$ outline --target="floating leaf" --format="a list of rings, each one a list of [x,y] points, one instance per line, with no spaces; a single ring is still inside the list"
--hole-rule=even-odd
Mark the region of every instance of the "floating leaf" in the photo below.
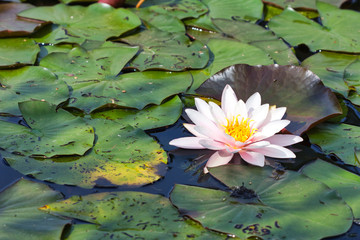
[[[323,25],[321,25],[311,20],[289,8],[285,10],[279,15],[272,18],[269,23],[269,28],[278,35],[294,46],[301,44],[305,44],[309,47],[311,51],[322,50],[327,50],[349,52],[360,52],[360,45],[358,41],[360,37],[360,31],[354,31],[354,29],[360,29],[360,23],[358,20],[360,17],[360,13],[350,10],[343,10],[326,3],[318,1],[317,6]],[[296,33],[301,32],[301,35]]]
[[[14,70],[0,70],[0,112],[15,115],[19,115],[21,114],[18,107],[18,102],[30,100],[43,100],[56,105],[67,100],[69,96],[69,91],[67,85],[62,81],[57,79],[55,75],[47,69],[35,66],[25,67]]]
[[[49,69],[59,76],[59,78],[67,82],[71,86],[76,83],[114,78],[117,74],[118,75],[127,62],[137,53],[139,47],[131,47],[122,45],[118,47],[108,47],[95,49],[88,51],[80,47],[76,47],[67,53],[58,52],[49,54],[41,60],[40,65]]]
[[[171,16],[169,13],[158,13],[148,8],[135,8],[131,10],[135,14],[141,19],[142,19],[145,25],[149,28],[155,27],[156,28],[162,31],[173,33],[179,32],[184,33],[185,31],[185,27],[181,20],[176,17],[171,12]]]
[[[185,214],[200,222],[204,227],[214,230],[234,234],[240,238],[245,239],[251,236],[256,236],[262,239],[293,239],[295,235],[305,239],[320,239],[324,237],[337,235],[346,232],[351,226],[353,217],[350,209],[334,190],[329,189],[326,185],[305,176],[296,172],[288,171],[280,173],[273,172],[273,168],[267,167],[263,168],[240,165],[227,165],[221,167],[210,169],[211,174],[231,188],[231,192],[181,185],[176,185],[171,195],[172,202]]]
[[[142,71],[150,69],[163,69],[173,71],[181,71],[185,69],[199,69],[205,67],[209,60],[209,53],[207,47],[198,41],[190,41],[190,39],[181,33],[174,34],[154,29],[149,29],[122,39],[124,41],[132,45],[137,45],[141,46],[142,50],[138,56],[131,62],[130,66],[138,69]]]
[[[70,220],[65,219],[53,216],[49,214],[39,211],[38,208],[46,204],[49,204],[58,200],[63,199],[62,194],[54,191],[44,184],[37,183],[22,179],[20,180],[0,193],[0,239],[25,239],[29,240],[50,239],[60,239],[63,229],[66,224],[70,224]]]
[[[125,126],[128,125],[145,130],[157,128],[173,124],[177,121],[181,114],[183,105],[179,97],[175,96],[170,100],[160,105],[151,106],[139,111],[134,109],[115,109],[106,111],[96,112],[92,114],[92,118],[103,118],[113,120]]]
[[[319,76],[326,86],[329,87],[347,97],[349,89],[347,85],[344,81],[344,72],[347,67],[358,60],[358,55],[337,53],[322,51],[306,59],[302,62],[302,66],[309,69]]]
[[[197,0],[166,0],[164,1],[160,1],[161,2],[159,5],[159,1],[151,1],[147,1],[149,6],[145,9],[147,9],[154,12],[158,14],[170,14],[175,17],[179,19],[192,18],[196,18],[205,13],[208,11],[208,8],[201,2]]]
[[[228,39],[210,39],[207,45],[213,54],[214,55],[212,63],[206,69],[200,70],[194,70],[190,71],[193,76],[194,81],[191,87],[190,93],[196,89],[206,80],[219,71],[225,68],[235,64],[240,64],[242,63],[252,65],[268,65],[274,63],[268,54],[258,48],[248,44]]]
[[[265,3],[272,4],[282,8],[285,8],[289,6],[296,9],[298,8],[303,9],[311,9],[316,10],[316,0],[290,0],[292,1],[284,0],[264,0]],[[324,0],[321,2],[325,2],[333,5],[337,7],[340,7],[345,0]]]
[[[32,21],[32,22],[17,18],[17,14],[18,12],[34,7],[30,4],[14,3],[2,3],[0,6],[0,20],[1,24],[0,29],[0,37],[13,37],[24,36],[28,35],[37,29],[41,24],[40,22]]]
[[[57,74],[59,78],[67,82],[72,88],[71,99],[69,105],[83,110],[87,113],[105,105],[117,105],[141,109],[149,104],[160,104],[162,100],[172,95],[185,91],[191,84],[192,80],[191,75],[187,72],[176,73],[156,71],[139,72],[123,74],[117,75],[129,59],[130,60],[137,51],[136,47],[120,46],[116,48],[106,47],[92,50],[87,52],[80,48],[75,48],[68,53],[54,53],[47,56],[41,61],[40,65],[48,68]]]
[[[135,129],[129,126],[125,127],[121,124],[109,120],[101,119],[87,120],[94,128],[97,139],[93,148],[85,156],[79,157],[63,157],[48,159],[39,159],[22,157],[1,152],[1,154],[12,167],[24,174],[29,174],[38,179],[50,181],[59,184],[77,185],[86,188],[90,188],[95,185],[100,186],[128,185],[141,186],[156,181],[163,175],[167,161],[167,157],[164,151],[155,140],[139,129]]]
[[[221,1],[213,0],[204,0],[202,1],[209,9],[208,17],[210,18],[237,19],[241,19],[252,20],[261,19],[263,12],[263,4],[261,0],[255,0],[251,1],[243,0],[225,0]]]
[[[341,108],[335,96],[329,89],[325,87],[317,76],[308,70],[300,67],[272,65],[268,66],[251,66],[238,64],[225,69],[213,76],[202,85],[197,91],[199,94],[212,97],[220,101],[223,88],[228,84],[233,88],[239,99],[248,99],[254,92],[259,92],[262,98],[262,103],[267,103],[281,107],[287,107],[286,118],[292,122],[285,129],[295,134],[300,135],[321,121],[334,115],[341,114]]]
[[[98,225],[88,224],[74,225],[73,230],[67,239],[83,239],[91,233],[91,239],[111,239],[115,238],[124,239],[206,239],[224,239],[227,237],[207,230],[190,220],[186,220],[181,217],[176,209],[171,204],[168,199],[162,196],[147,193],[126,191],[124,192],[101,193],[84,196],[74,196],[66,200],[48,205],[41,209],[52,214],[70,217],[97,224]]]
[[[19,104],[20,111],[30,128],[20,125],[0,120],[0,128],[3,129],[0,133],[0,147],[8,152],[28,156],[32,156],[51,157],[61,155],[82,155],[93,146],[94,137],[93,128],[89,126],[80,118],[76,117],[62,109],[56,109],[56,105],[50,105],[49,103],[40,101],[29,101],[20,103]]]
[[[107,4],[96,3],[87,7],[79,6],[70,6],[63,4],[58,4],[54,6],[46,7],[38,7],[30,9],[20,13],[19,15],[23,17],[42,20],[46,21],[50,21],[61,26],[62,29],[70,36],[84,40],[87,39],[103,41],[110,37],[115,37],[120,35],[139,26],[141,23],[138,17],[128,10],[123,8],[115,9]]]
[[[322,149],[325,154],[329,154],[331,153],[335,154],[342,160],[346,163],[360,167],[360,148],[359,144],[360,142],[360,127],[355,126],[346,124],[340,124],[322,123],[315,128],[308,132],[311,143],[319,145]]]
[[[273,34],[273,32],[266,30],[260,26],[250,23],[243,21],[228,20],[218,19],[213,19],[213,23],[224,33],[229,36],[238,40],[243,43],[247,43],[258,48],[262,50],[268,54],[274,59],[276,63],[283,65],[297,64],[298,61],[292,51],[283,41]]]
[[[326,162],[319,159],[313,163],[305,166],[302,170],[303,173],[308,176],[324,183],[331,188],[336,190],[351,208],[355,218],[360,218],[360,205],[358,204],[360,200],[360,176],[352,173],[341,168]]]
[[[40,50],[39,46],[32,40],[20,38],[7,38],[5,39],[0,39],[0,50],[1,54],[0,59],[0,68],[25,65],[27,64],[29,65],[34,63],[38,54]]]

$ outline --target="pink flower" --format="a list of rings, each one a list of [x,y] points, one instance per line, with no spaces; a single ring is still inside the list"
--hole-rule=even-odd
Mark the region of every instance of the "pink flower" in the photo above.
[[[289,124],[290,120],[281,120],[286,111],[286,107],[270,107],[268,103],[261,105],[261,97],[259,93],[255,93],[245,102],[237,99],[236,94],[230,86],[226,85],[222,93],[221,108],[216,104],[212,102],[206,103],[203,99],[195,98],[195,102],[197,110],[189,109],[184,110],[194,124],[184,124],[184,127],[194,135],[194,137],[185,137],[172,140],[169,144],[182,148],[189,149],[209,149],[217,151],[209,158],[204,169],[205,174],[208,172],[207,167],[214,167],[227,164],[232,158],[235,153],[239,153],[242,159],[251,164],[259,166],[264,166],[265,162],[265,156],[276,158],[296,158],[295,154],[285,147],[302,141],[303,139],[299,136],[287,134],[276,134]]]

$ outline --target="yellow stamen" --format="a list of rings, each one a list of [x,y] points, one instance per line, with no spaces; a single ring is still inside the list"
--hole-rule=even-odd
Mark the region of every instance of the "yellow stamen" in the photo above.
[[[227,125],[222,127],[226,128],[225,129],[225,133],[226,133],[231,136],[237,141],[244,142],[250,138],[257,130],[256,128],[252,128],[250,125],[251,120],[248,118],[244,119],[243,117],[240,122],[237,115],[231,121],[227,120]]]

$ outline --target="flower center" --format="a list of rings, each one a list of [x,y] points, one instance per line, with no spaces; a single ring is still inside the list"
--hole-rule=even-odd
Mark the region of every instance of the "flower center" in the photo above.
[[[237,141],[244,142],[250,138],[257,130],[256,128],[252,129],[250,125],[251,120],[248,118],[244,119],[243,117],[240,122],[237,115],[231,121],[227,120],[227,125],[222,127],[226,128],[225,129],[225,133],[231,136]]]

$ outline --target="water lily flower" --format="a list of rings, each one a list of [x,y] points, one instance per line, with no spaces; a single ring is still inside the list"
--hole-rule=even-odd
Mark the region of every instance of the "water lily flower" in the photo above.
[[[169,144],[180,148],[189,149],[209,149],[217,151],[209,158],[204,169],[205,174],[208,172],[207,167],[214,167],[227,164],[233,157],[238,152],[243,160],[253,165],[261,166],[265,166],[265,156],[276,158],[296,158],[295,153],[284,147],[303,141],[301,137],[289,134],[276,134],[288,125],[291,121],[282,119],[286,111],[286,107],[281,107],[277,108],[268,104],[261,104],[261,98],[260,94],[256,92],[245,102],[242,100],[238,100],[236,94],[230,86],[227,84],[222,93],[221,107],[211,101],[208,103],[201,99],[195,97],[195,103],[197,110],[191,109],[186,109],[185,112],[194,124],[184,124],[185,128],[195,136],[193,137],[185,137],[172,140]]]

